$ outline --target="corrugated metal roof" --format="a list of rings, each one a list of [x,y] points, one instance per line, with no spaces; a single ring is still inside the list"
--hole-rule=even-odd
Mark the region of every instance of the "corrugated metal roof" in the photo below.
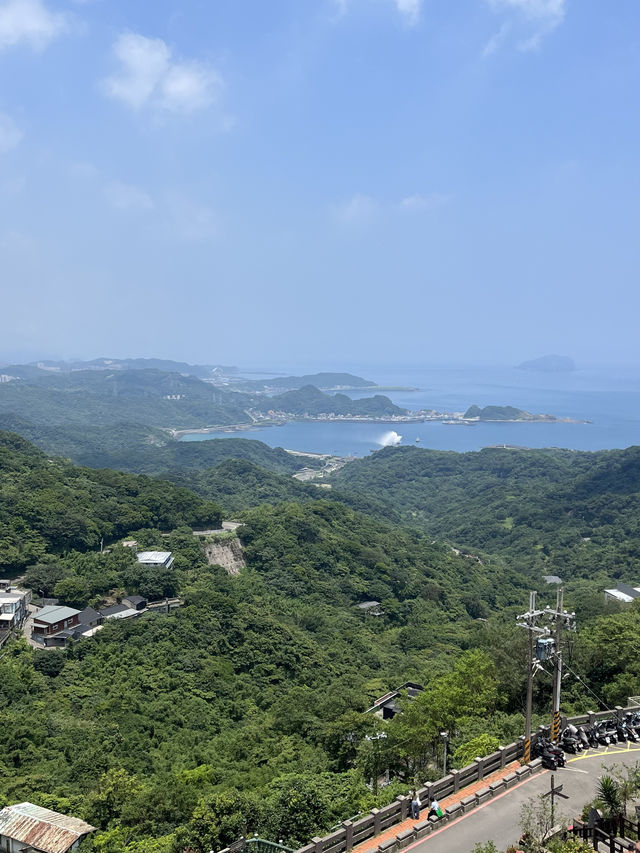
[[[44,607],[33,616],[34,620],[48,624],[55,624],[61,621],[72,618],[74,615],[78,615],[81,612],[70,607],[49,605]]]
[[[145,551],[137,553],[137,561],[143,563],[156,563],[161,564],[166,562],[171,556],[171,552],[153,551]]]
[[[65,853],[78,839],[96,829],[82,820],[65,815],[26,802],[4,808],[0,812],[0,834],[30,846],[45,853]]]

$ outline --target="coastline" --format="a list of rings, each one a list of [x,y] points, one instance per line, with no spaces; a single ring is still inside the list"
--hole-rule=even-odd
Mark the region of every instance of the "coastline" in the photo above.
[[[172,438],[179,441],[188,435],[205,435],[213,433],[227,433],[231,434],[260,430],[266,427],[281,426],[290,423],[354,423],[388,425],[402,425],[433,422],[448,425],[464,425],[471,426],[482,423],[515,424],[531,424],[536,423],[555,424],[590,424],[591,420],[547,415],[532,415],[527,418],[501,419],[477,418],[465,418],[458,413],[441,413],[433,414],[417,413],[413,415],[393,415],[385,417],[350,416],[329,416],[325,417],[309,416],[294,416],[235,424],[215,425],[206,427],[177,429],[173,428],[165,428]]]

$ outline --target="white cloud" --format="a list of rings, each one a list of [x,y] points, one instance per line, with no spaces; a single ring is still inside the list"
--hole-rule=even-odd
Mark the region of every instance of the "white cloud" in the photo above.
[[[408,25],[412,26],[418,23],[421,14],[422,0],[394,0],[397,9]]]
[[[401,212],[408,213],[420,213],[429,211],[441,206],[449,201],[450,197],[446,194],[434,192],[428,195],[415,194],[410,196],[405,197],[399,202],[398,207]]]
[[[151,197],[143,190],[133,185],[128,184],[118,181],[116,181],[107,185],[104,189],[105,196],[110,204],[115,208],[121,210],[142,211],[146,211],[154,209],[155,205]]]
[[[336,206],[334,210],[336,218],[342,223],[352,225],[364,224],[370,222],[377,216],[380,206],[376,200],[367,195],[357,193],[346,201]]]
[[[482,56],[485,58],[496,52],[503,43],[507,36],[511,28],[510,22],[504,22],[496,33],[488,40],[483,49]]]
[[[423,0],[387,0],[387,2],[391,2],[405,22],[410,26],[417,24],[420,18]],[[353,0],[333,0],[333,4],[338,18],[344,16]]]
[[[0,113],[0,153],[3,153],[17,146],[20,142],[23,135],[21,131],[7,114]]]
[[[521,38],[518,44],[518,48],[525,51],[537,49],[543,37],[558,28],[563,22],[566,15],[567,0],[486,0],[493,10],[500,12],[512,13],[514,19],[518,21]],[[483,56],[488,56],[500,46],[510,28],[503,25],[499,31],[489,40],[483,51]]]
[[[23,43],[27,44],[36,51],[43,50],[49,43],[69,29],[68,19],[64,14],[51,12],[41,0],[5,0],[0,6],[0,50]]]
[[[382,215],[411,214],[420,214],[432,211],[450,202],[450,196],[442,193],[434,192],[426,195],[416,194],[406,196],[396,202],[382,202],[371,196],[359,193],[333,208],[334,216],[340,223],[350,226],[360,226],[369,224]]]
[[[223,85],[222,78],[213,68],[195,61],[177,61],[172,58],[172,51],[162,39],[153,39],[134,33],[123,33],[116,40],[113,51],[120,64],[120,71],[104,81],[104,90],[108,97],[121,101],[134,110],[138,110],[147,105],[160,110],[187,113],[207,107],[219,98]]]

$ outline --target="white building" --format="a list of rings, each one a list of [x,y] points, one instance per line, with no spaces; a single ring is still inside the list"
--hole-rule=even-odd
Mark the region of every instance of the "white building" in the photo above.
[[[628,604],[640,596],[640,587],[632,587],[626,584],[620,583],[616,588],[608,589],[604,589],[605,601],[612,601],[625,604]]]
[[[10,629],[20,627],[27,615],[28,607],[28,603],[30,599],[31,593],[26,591],[14,588],[0,591],[0,629]]]
[[[148,567],[169,569],[173,566],[174,559],[171,552],[157,551],[146,551],[137,553],[137,562]]]

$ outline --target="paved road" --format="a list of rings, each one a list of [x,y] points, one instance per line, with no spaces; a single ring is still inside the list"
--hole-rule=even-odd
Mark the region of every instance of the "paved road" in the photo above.
[[[467,814],[406,849],[417,853],[470,853],[477,842],[494,841],[499,850],[504,850],[508,845],[517,843],[520,836],[519,819],[521,805],[528,800],[548,791],[550,786],[550,771],[543,771],[481,805]],[[614,764],[634,764],[640,761],[640,744],[612,745],[605,750],[590,750],[580,755],[568,758],[566,767],[555,771],[555,785],[563,784],[563,793],[569,796],[570,800],[557,800],[556,814],[568,816],[579,815],[584,804],[594,798],[598,778],[606,768],[610,768]]]

